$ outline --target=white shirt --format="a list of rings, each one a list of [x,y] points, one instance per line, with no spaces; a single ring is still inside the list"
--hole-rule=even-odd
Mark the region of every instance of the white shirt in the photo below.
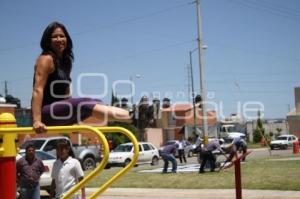
[[[55,181],[56,188],[55,191],[55,197],[60,199],[63,195],[65,193],[70,189],[78,182],[78,178],[82,177],[85,175],[84,174],[79,161],[78,160],[71,157],[68,158],[68,159],[63,162],[59,159],[54,162],[53,168],[51,176]],[[73,197],[78,199],[78,196]]]
[[[201,145],[202,144],[202,140],[201,140],[200,136],[198,136],[195,144],[196,146],[197,147]]]
[[[186,145],[186,144],[185,140],[180,140],[178,144],[179,145],[178,149],[184,149]]]

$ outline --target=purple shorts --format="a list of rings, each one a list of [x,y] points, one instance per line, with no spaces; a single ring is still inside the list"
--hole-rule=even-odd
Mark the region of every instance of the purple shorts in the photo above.
[[[48,105],[43,106],[42,109],[42,122],[49,126],[61,126],[77,124],[77,123],[81,122],[86,119],[92,115],[92,111],[95,105],[98,104],[102,104],[104,103],[100,100],[88,98],[70,98],[62,100],[61,100]]]

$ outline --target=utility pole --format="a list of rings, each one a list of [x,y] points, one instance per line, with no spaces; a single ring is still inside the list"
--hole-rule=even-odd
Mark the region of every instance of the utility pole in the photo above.
[[[8,88],[7,83],[8,83],[5,79],[4,85],[5,83],[5,88],[4,92],[5,98],[8,94]]]
[[[187,88],[188,86],[188,102],[190,102],[190,98],[191,88],[191,73],[190,69],[191,71],[189,64],[187,67],[187,71],[188,83]]]
[[[200,0],[196,0],[197,18],[198,40],[197,38],[198,44],[198,48],[199,62],[200,80],[200,84],[202,99],[202,120],[203,130],[204,144],[206,145],[208,142],[208,130],[207,121],[206,102],[206,93],[205,86],[204,63],[203,48],[202,41],[202,24],[201,17]]]

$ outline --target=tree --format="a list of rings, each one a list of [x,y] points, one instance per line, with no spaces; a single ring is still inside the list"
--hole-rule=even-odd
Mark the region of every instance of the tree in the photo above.
[[[254,143],[259,143],[261,141],[262,137],[260,132],[259,129],[256,128],[254,131],[253,140]]]
[[[138,136],[140,141],[143,141],[144,139],[145,128],[148,127],[149,121],[149,103],[148,98],[147,96],[143,96],[140,101],[137,107],[138,111],[137,126],[137,127],[139,130],[139,136]]]
[[[113,134],[108,134],[107,137],[108,140],[112,140],[113,144],[113,148],[114,148],[120,144],[127,143],[125,142],[130,142],[130,141],[127,136],[124,135],[119,133],[111,133]],[[137,131],[136,126],[135,128],[132,124],[121,122],[110,122],[109,121],[108,126],[119,126],[124,128],[130,131],[131,132],[137,137]]]
[[[157,127],[158,124],[157,123],[158,119],[161,117],[160,112],[160,100],[156,98],[154,100],[153,98],[152,104],[153,105],[149,106],[148,115],[147,113],[148,117],[148,126],[151,127]]]
[[[280,134],[282,130],[281,128],[276,128],[277,133]]]
[[[112,91],[111,104],[111,106],[114,106],[119,107],[119,99],[115,96],[114,91],[113,89]]]
[[[265,130],[263,126],[263,123],[260,117],[261,117],[260,111],[258,111],[258,115],[257,124],[256,128],[254,132],[254,136],[253,139],[254,143],[257,143],[263,141],[263,142],[266,141],[265,138]]]
[[[16,108],[21,108],[21,103],[20,99],[17,98],[12,96],[13,95],[8,95],[4,98],[6,99],[6,103],[10,104],[14,104],[18,107]]]

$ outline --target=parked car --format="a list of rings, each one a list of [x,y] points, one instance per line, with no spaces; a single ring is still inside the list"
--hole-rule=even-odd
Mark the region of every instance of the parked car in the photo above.
[[[231,133],[227,133],[229,138],[232,138],[233,139],[237,137],[240,137],[245,140],[246,139],[246,135],[244,133],[236,132],[229,132]]]
[[[109,157],[108,163],[106,167],[106,168],[110,168],[112,166],[124,166],[124,167],[129,164],[132,159],[133,155],[133,144],[131,143],[124,143],[126,144],[121,144],[116,147],[115,149],[110,152]],[[141,164],[145,164],[158,165],[159,161],[159,153],[157,148],[152,144],[148,142],[139,142],[139,159],[138,157],[137,165]]]
[[[0,94],[0,103],[6,103],[6,99]]]
[[[184,141],[186,142],[186,146],[184,151],[185,155],[185,156],[190,157],[192,157],[194,153],[194,151],[196,147],[196,145],[194,144],[192,144],[188,141]],[[179,140],[168,140],[165,144],[165,145],[160,148],[159,152],[161,152],[165,146],[170,145],[172,145],[176,143],[178,144],[179,142]],[[175,157],[178,157],[178,150],[176,150]]]
[[[101,154],[100,150],[101,150],[100,146],[95,145],[91,146],[73,146],[68,137],[58,136],[57,137],[37,138],[29,139],[25,142],[22,144],[20,148],[24,151],[25,148],[28,142],[34,143],[33,144],[37,150],[40,150],[48,153],[56,157],[56,149],[57,143],[61,140],[66,140],[69,144],[71,146],[71,150],[73,151],[75,158],[79,160],[82,166],[83,170],[86,170],[95,168],[97,161],[98,163],[101,159]]]
[[[283,149],[287,149],[288,147],[292,147],[293,143],[294,142],[298,140],[298,138],[296,136],[292,135],[281,135],[276,138],[276,140],[272,141],[271,140],[270,146],[271,150],[275,149],[276,148]]]
[[[45,190],[50,193],[51,182],[52,182],[51,174],[54,162],[56,161],[56,157],[52,156],[52,155],[40,150],[36,150],[35,154],[37,155],[35,156],[41,159],[43,163],[45,168],[44,168],[45,170],[40,179],[40,186],[41,190]],[[25,156],[25,151],[22,151],[17,155],[16,160],[18,160],[22,157]]]

